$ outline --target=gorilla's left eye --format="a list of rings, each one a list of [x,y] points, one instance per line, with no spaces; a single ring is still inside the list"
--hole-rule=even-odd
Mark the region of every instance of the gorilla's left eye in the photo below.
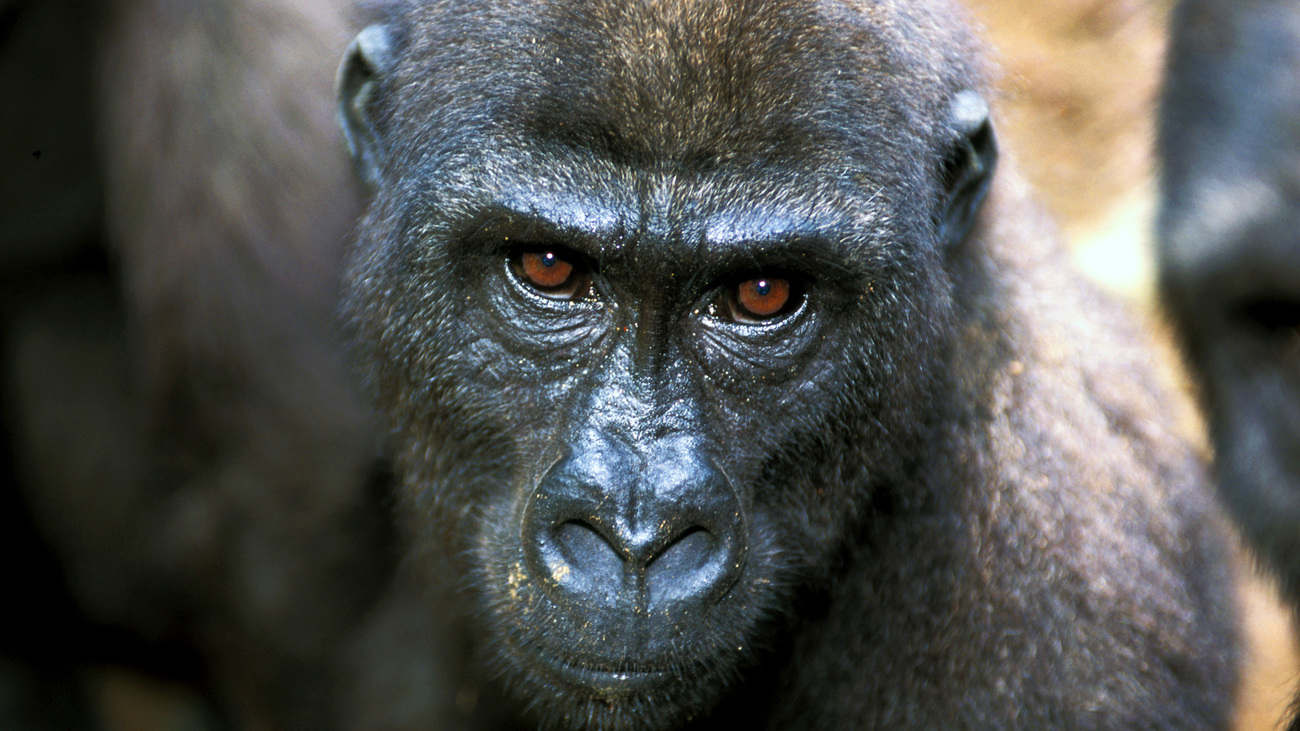
[[[797,282],[783,277],[767,276],[758,276],[741,281],[727,288],[711,309],[711,314],[715,317],[742,324],[761,324],[781,318],[797,309],[803,300],[803,294]]]
[[[558,300],[576,300],[584,297],[590,292],[591,280],[587,271],[581,264],[573,262],[562,250],[554,249],[521,250],[510,257],[510,269],[520,281],[543,296]]]

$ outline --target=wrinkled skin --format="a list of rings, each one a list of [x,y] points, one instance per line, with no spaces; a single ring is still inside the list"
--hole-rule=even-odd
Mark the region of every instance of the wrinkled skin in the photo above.
[[[755,2],[394,4],[356,39],[339,73],[340,116],[361,177],[372,193],[349,264],[346,306],[364,375],[396,443],[400,509],[420,580],[438,588],[464,624],[471,659],[502,677],[523,718],[562,728],[670,728],[745,723],[776,728],[1222,728],[1230,711],[1236,650],[1222,537],[1196,456],[1163,426],[1168,393],[1149,372],[1133,326],[1073,278],[1013,177],[988,197],[997,156],[972,48],[956,10],[940,3]],[[1080,325],[1082,312],[1108,326]]]

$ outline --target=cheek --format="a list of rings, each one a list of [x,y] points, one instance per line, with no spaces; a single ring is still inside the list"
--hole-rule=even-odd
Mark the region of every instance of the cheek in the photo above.
[[[507,432],[517,436],[538,428],[544,415],[551,414],[572,388],[585,363],[566,357],[540,364],[533,353],[522,353],[485,324],[481,313],[469,308],[441,317],[426,316],[424,326],[392,358],[401,368],[399,377],[402,396],[394,406],[416,416],[420,414],[436,419],[445,414],[455,415],[442,426],[449,431],[489,430]]]
[[[506,536],[501,532],[519,524],[517,507],[528,482],[527,469],[514,457],[526,449],[505,432],[479,423],[452,418],[426,421],[422,427],[398,436],[403,447],[396,461],[400,483],[398,491],[400,512],[409,539],[444,558],[453,557],[459,561],[477,553],[486,545],[500,545]]]
[[[836,409],[838,404],[853,387],[842,363],[816,355],[801,362],[798,378],[773,378],[774,383],[762,378],[740,385],[706,389],[721,424],[714,431],[721,446],[719,453],[726,455],[735,479],[747,481],[770,457],[789,452],[804,434],[817,432],[827,428],[825,416]]]

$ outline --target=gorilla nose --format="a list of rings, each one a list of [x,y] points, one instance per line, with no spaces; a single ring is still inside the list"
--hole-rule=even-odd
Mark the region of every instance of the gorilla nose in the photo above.
[[[728,569],[734,567],[735,542],[702,525],[670,526],[661,523],[641,533],[603,526],[604,521],[586,516],[562,521],[554,531],[542,531],[538,537],[538,546],[547,564],[547,570],[565,588],[609,600],[621,595],[633,598],[643,594],[649,605],[659,606],[676,601],[708,597],[722,588]]]
[[[698,450],[680,443],[653,450],[641,470],[641,460],[606,445],[590,445],[567,456],[546,475],[530,500],[524,522],[524,551],[531,572],[554,591],[557,600],[609,605],[630,603],[644,610],[662,609],[683,603],[716,601],[732,586],[742,566],[746,549],[746,526],[739,499],[725,476]]]

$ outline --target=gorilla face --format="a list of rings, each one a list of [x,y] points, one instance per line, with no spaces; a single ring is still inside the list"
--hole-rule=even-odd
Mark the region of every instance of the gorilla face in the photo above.
[[[678,15],[606,4],[409,8],[362,32],[340,70],[341,119],[373,199],[353,256],[348,304],[374,391],[397,436],[405,515],[416,540],[439,559],[433,578],[463,587],[482,643],[511,686],[550,722],[608,728],[674,726],[706,711],[751,663],[785,641],[796,596],[826,583],[868,511],[902,510],[914,497],[892,490],[913,467],[930,422],[951,317],[943,252],[964,240],[989,182],[995,156],[985,108],[961,72],[937,79],[889,54],[893,30],[861,18],[825,18],[801,3],[682,4]]]

